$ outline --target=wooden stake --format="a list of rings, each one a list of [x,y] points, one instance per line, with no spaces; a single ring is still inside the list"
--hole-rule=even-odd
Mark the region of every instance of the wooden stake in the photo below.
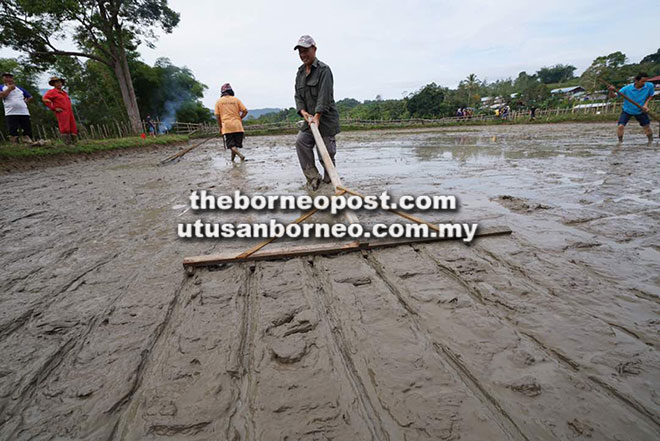
[[[429,222],[422,219],[401,211],[393,209],[387,210],[404,218],[419,224],[424,224],[428,226],[435,231],[439,231],[439,227],[435,224]],[[342,186],[340,186],[337,188],[343,190],[352,195],[354,195],[364,199],[366,196],[353,190],[348,189]]]
[[[194,267],[211,266],[221,264],[260,260],[277,260],[312,255],[326,255],[337,254],[350,251],[366,250],[410,244],[450,240],[449,238],[415,238],[417,239],[387,240],[360,243],[356,241],[345,243],[333,243],[317,245],[291,246],[264,251],[258,251],[246,257],[240,257],[233,253],[221,253],[204,256],[185,257],[183,261],[183,267]],[[474,237],[484,237],[511,234],[511,229],[503,226],[479,229]]]
[[[255,246],[236,256],[236,258],[243,259],[248,257],[259,250],[275,240],[277,238],[275,237],[266,240]],[[314,214],[319,210],[315,208],[305,214],[301,216],[289,224],[287,225],[295,224],[299,224],[303,222]],[[337,193],[338,196],[346,193],[345,189]]]
[[[198,143],[178,152],[166,158],[160,162],[161,164],[172,161],[173,160],[179,158],[183,156],[192,150],[207,142],[213,138],[208,138]]]

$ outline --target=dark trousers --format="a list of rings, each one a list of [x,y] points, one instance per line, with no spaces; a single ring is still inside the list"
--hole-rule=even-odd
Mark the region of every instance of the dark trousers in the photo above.
[[[320,178],[319,172],[315,164],[315,158],[314,153],[316,142],[310,129],[306,131],[300,131],[296,139],[296,148],[299,161],[304,174],[308,182],[315,178]],[[335,136],[322,137],[331,159],[335,164],[336,144]],[[330,178],[326,171],[323,179],[326,183],[330,182]],[[323,163],[320,153],[318,153],[319,159],[325,171],[325,166]]]
[[[5,116],[7,123],[8,129],[10,136],[19,136],[19,129],[22,129],[23,135],[27,136],[32,137],[31,119],[29,115],[11,115]]]

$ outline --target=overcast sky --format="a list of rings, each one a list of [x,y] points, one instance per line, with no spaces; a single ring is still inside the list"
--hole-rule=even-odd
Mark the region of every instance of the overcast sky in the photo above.
[[[204,98],[204,104],[212,109],[222,84],[229,81],[248,108],[293,107],[293,81],[300,61],[293,47],[301,34],[311,34],[317,42],[319,59],[331,66],[335,81],[335,99],[345,98],[372,99],[379,94],[384,98],[400,98],[404,92],[411,92],[430,82],[453,88],[470,73],[491,81],[517,75],[522,69],[531,74],[541,67],[559,63],[573,64],[581,73],[595,57],[620,50],[635,62],[660,48],[660,32],[657,1],[558,0],[541,2],[508,0],[492,1],[406,1],[402,0],[356,1],[337,0],[321,2],[254,0],[239,2],[221,2],[217,0],[169,0],[170,6],[181,14],[180,25],[170,34],[161,36],[154,51],[143,46],[140,51],[145,61],[151,64],[159,57],[169,57],[175,65],[190,67],[197,79],[209,87]],[[9,51],[2,49],[0,55],[7,56]]]

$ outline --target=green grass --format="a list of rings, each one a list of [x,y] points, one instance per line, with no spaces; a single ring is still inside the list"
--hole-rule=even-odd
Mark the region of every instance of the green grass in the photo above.
[[[116,138],[101,140],[84,140],[80,141],[75,145],[66,145],[59,141],[46,146],[38,147],[30,147],[25,144],[9,144],[5,143],[0,146],[0,160],[5,159],[12,159],[16,160],[25,159],[35,159],[43,157],[49,157],[66,154],[88,154],[97,152],[158,145],[166,145],[188,141],[189,137],[185,135],[164,135],[157,137],[148,137],[144,139],[137,137]]]

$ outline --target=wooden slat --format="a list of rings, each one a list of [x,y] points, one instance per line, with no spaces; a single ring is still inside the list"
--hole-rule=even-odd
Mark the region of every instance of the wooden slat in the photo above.
[[[454,239],[446,238],[421,238],[417,239],[390,239],[361,243],[356,241],[347,243],[333,243],[313,245],[290,246],[277,248],[265,251],[258,251],[246,257],[240,257],[242,253],[237,254],[234,252],[220,253],[203,256],[185,257],[183,263],[183,267],[192,267],[211,266],[221,264],[260,260],[278,260],[310,255],[331,255],[351,251],[364,250],[410,244],[450,240],[459,240],[459,238]],[[504,226],[479,228],[474,237],[484,237],[511,234],[511,229]]]

